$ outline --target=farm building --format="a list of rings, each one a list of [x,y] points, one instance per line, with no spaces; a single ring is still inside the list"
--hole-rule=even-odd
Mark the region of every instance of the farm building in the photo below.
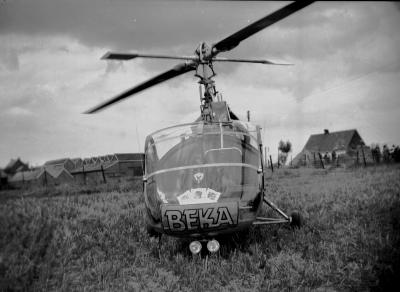
[[[82,165],[77,167],[71,171],[71,173],[77,181],[83,183],[92,182],[96,183],[103,182],[110,180],[117,180],[123,177],[130,178],[135,178],[142,177],[143,173],[143,169],[144,153],[117,153],[115,154],[87,158],[83,159]]]
[[[9,180],[9,184],[14,187],[19,188],[25,186],[35,186],[40,185],[40,180],[41,176],[38,175],[42,172],[40,168],[39,169],[16,172]],[[43,172],[42,177],[43,181],[45,176],[45,175]]]
[[[65,168],[68,171],[70,171],[74,169],[75,168],[75,164],[71,159],[67,158],[61,158],[63,159],[58,159],[45,162],[44,166],[46,167],[50,167],[54,168],[56,166],[57,169],[61,168]]]
[[[59,185],[71,182],[74,178],[63,166],[57,165],[46,165],[35,170],[23,171],[18,172],[13,176],[9,180],[9,184],[15,187],[19,188],[25,186],[38,186]]]
[[[9,175],[13,175],[18,171],[25,171],[29,169],[29,168],[28,164],[25,163],[20,160],[20,158],[16,158],[18,159],[11,159],[9,163],[6,166],[3,171]]]
[[[44,165],[40,174],[44,174],[46,173],[50,175],[48,181],[43,181],[44,184],[53,185],[57,185],[64,184],[72,182],[74,178],[70,173],[65,164],[53,164],[49,165]]]
[[[333,132],[330,132],[325,128],[324,133],[311,135],[303,149],[293,160],[293,165],[298,166],[320,166],[324,164],[333,164],[331,163],[346,165],[358,163],[362,163],[365,158],[365,162],[372,162],[371,150],[367,147],[356,129]]]

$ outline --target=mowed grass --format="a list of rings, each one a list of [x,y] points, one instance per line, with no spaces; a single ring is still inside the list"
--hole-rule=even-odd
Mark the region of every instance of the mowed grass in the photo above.
[[[218,254],[204,256],[193,256],[189,253],[187,242],[164,236],[160,242],[147,236],[144,221],[144,200],[138,186],[131,183],[111,186],[97,186],[92,190],[88,187],[62,187],[32,191],[14,191],[0,195],[0,242],[0,290],[119,291],[224,291],[316,290],[321,291],[388,290],[398,281],[400,255],[400,169],[398,165],[346,170],[279,170],[266,178],[267,196],[285,211],[299,210],[306,219],[305,226],[300,229],[292,229],[283,225],[253,227],[246,237],[242,235],[226,240]]]

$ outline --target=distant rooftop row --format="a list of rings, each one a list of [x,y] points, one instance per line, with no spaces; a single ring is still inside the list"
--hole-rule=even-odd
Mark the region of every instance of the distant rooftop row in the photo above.
[[[144,153],[116,153],[106,155],[87,158],[65,158],[47,161],[43,166],[31,168],[19,159],[12,159],[2,171],[1,169],[2,185],[6,181],[12,185],[17,187],[23,184],[41,184],[43,185],[68,183],[73,181],[77,181],[85,183],[89,181],[97,182],[112,178],[129,177],[139,177],[143,175],[143,165]]]

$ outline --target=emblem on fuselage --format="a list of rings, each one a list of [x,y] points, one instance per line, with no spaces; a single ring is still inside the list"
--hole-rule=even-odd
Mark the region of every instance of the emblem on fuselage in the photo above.
[[[203,180],[204,176],[204,173],[198,172],[199,173],[195,173],[193,176],[197,184],[198,182],[198,184]]]

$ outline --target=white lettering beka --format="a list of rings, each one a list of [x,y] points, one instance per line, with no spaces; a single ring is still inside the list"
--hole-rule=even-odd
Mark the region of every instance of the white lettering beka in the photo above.
[[[180,205],[162,205],[162,218],[163,226],[166,231],[180,232],[211,229],[213,229],[225,226],[235,226],[238,222],[238,202],[228,202],[226,203],[208,204],[188,205],[184,206]]]

